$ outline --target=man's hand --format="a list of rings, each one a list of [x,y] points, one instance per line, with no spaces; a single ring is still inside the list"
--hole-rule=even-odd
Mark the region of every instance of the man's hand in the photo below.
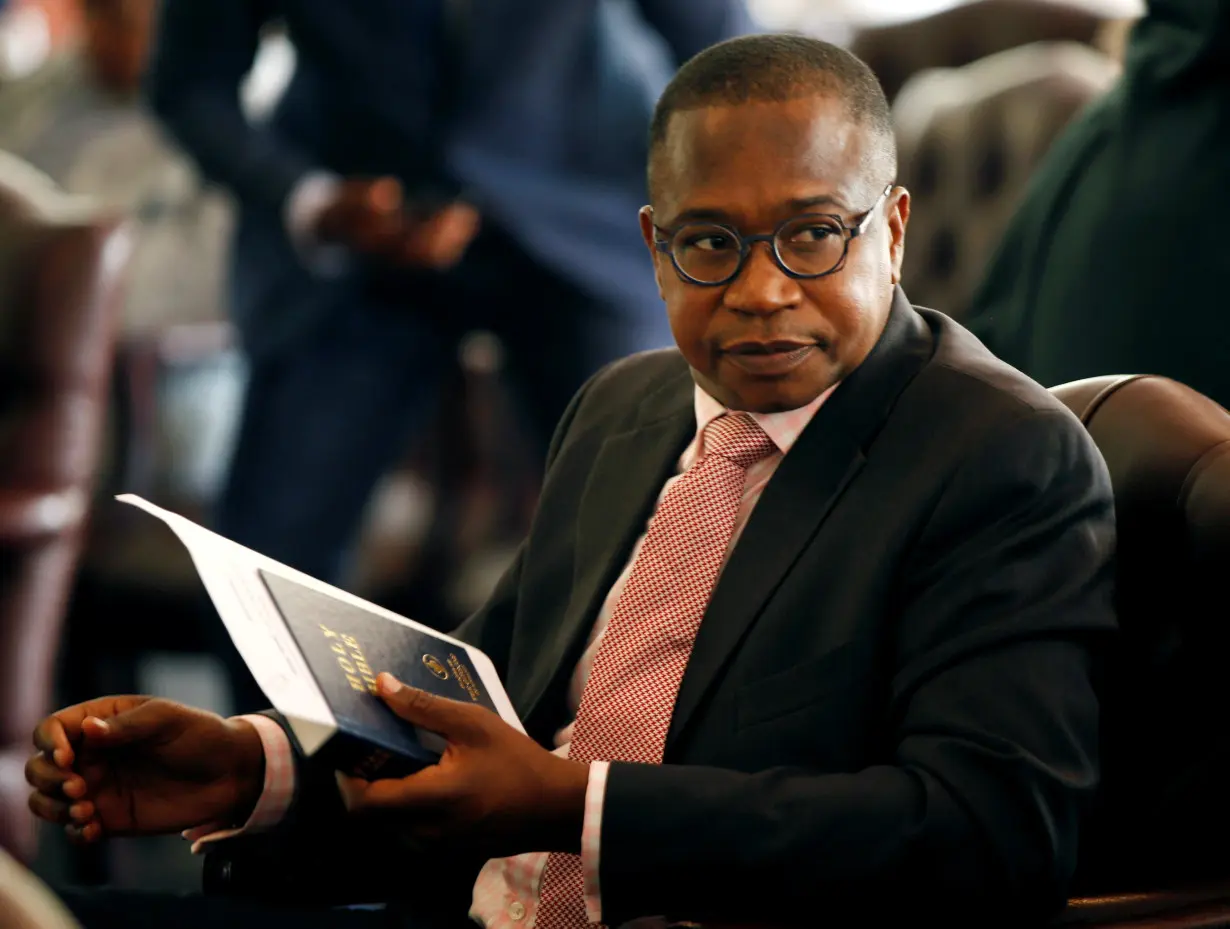
[[[210,823],[238,824],[249,816],[263,786],[263,748],[254,726],[242,720],[230,720],[166,700],[137,696],[118,696],[97,699],[61,710],[40,722],[33,735],[37,753],[26,765],[26,779],[34,788],[28,805],[42,819],[64,825],[71,839],[89,843],[108,835],[143,835],[173,832]]]
[[[446,271],[459,261],[479,230],[481,222],[478,212],[466,203],[453,203],[425,215],[405,202],[402,186],[396,178],[382,177],[373,179],[348,179],[340,182],[332,199],[317,217],[314,233],[321,241],[342,244],[361,254],[382,259],[394,265],[407,265]]]
[[[402,260],[411,265],[443,271],[455,266],[461,259],[480,229],[481,221],[479,213],[471,206],[464,203],[454,202],[411,225],[402,245]]]
[[[388,673],[378,678],[383,699],[403,719],[446,738],[449,744],[440,762],[404,779],[369,781],[338,775],[343,801],[353,814],[390,818],[402,834],[418,843],[479,850],[493,858],[533,851],[579,852],[589,768],[554,755],[483,707],[445,699],[404,686]]]

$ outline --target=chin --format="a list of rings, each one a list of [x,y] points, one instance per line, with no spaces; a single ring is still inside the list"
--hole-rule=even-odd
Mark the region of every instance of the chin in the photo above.
[[[834,372],[828,363],[818,365],[813,362],[783,376],[769,377],[749,374],[732,365],[715,365],[703,373],[693,366],[694,377],[700,387],[729,409],[747,412],[767,414],[786,412],[807,406],[835,382]]]
[[[797,366],[783,372],[747,370],[747,366],[728,357],[720,356],[700,380],[701,386],[728,408],[749,412],[768,414],[784,412],[806,407],[827,390],[839,379],[837,367],[827,353],[818,350]]]
[[[748,412],[767,414],[786,412],[807,406],[828,388],[825,384],[792,383],[781,381],[761,381],[730,388],[726,391],[733,402],[725,403],[728,407]]]
[[[740,379],[741,383],[732,385],[731,393],[739,397],[746,411],[766,414],[786,412],[808,406],[836,382],[827,367],[825,371],[803,370],[795,372],[793,376],[777,378],[750,378]]]

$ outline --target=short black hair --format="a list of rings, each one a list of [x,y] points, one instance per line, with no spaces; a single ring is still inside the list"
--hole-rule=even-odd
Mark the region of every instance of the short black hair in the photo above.
[[[868,65],[847,50],[819,39],[793,34],[762,34],[730,39],[704,50],[683,65],[661,95],[654,112],[650,131],[649,184],[652,195],[654,165],[659,148],[666,142],[672,117],[677,113],[712,106],[735,105],[752,102],[783,102],[811,95],[833,95],[843,100],[850,118],[870,131],[870,141],[864,166],[870,183],[880,188],[895,179],[897,164],[896,143],[890,107],[878,80]]]

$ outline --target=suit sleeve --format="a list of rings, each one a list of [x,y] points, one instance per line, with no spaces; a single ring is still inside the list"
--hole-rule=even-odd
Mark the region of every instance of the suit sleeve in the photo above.
[[[681,65],[704,49],[726,39],[756,31],[743,0],[691,0],[687,3],[676,0],[636,0],[644,18],[664,39],[671,51],[677,65]]]
[[[272,17],[263,0],[164,0],[161,6],[146,79],[146,91],[150,105],[175,140],[195,159],[205,177],[232,190],[242,201],[261,204],[281,211],[292,188],[316,164],[266,129],[250,124],[244,115],[240,100],[240,87],[255,58],[262,26]]]
[[[686,766],[611,764],[603,814],[600,878],[604,924],[617,924],[642,914],[732,924],[804,925],[815,913],[856,915],[866,925],[937,914],[948,924],[984,921],[992,905],[996,924],[1034,918],[1061,905],[1075,862],[1078,817],[1097,781],[1097,702],[1093,683],[1096,657],[1114,629],[1111,595],[1113,504],[1106,467],[1081,426],[1067,414],[1051,411],[1026,414],[983,441],[954,473],[899,571],[887,697],[887,738],[879,762],[857,772],[822,774],[796,767],[751,773]]]

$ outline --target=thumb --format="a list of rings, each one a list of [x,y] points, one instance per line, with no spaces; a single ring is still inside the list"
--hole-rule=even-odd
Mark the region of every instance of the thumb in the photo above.
[[[481,223],[479,214],[471,207],[467,205],[453,205],[433,218],[437,234],[448,241],[468,242],[476,233]]]
[[[104,719],[91,716],[82,721],[82,730],[87,746],[93,748],[114,748],[135,744],[162,734],[171,722],[156,701],[150,701],[132,709]]]
[[[377,679],[380,694],[388,706],[401,718],[419,727],[438,734],[452,742],[463,736],[470,728],[473,707],[460,702],[440,697],[423,690],[405,685],[391,674],[381,673]]]
[[[444,212],[449,223],[468,229],[477,227],[481,222],[481,215],[475,207],[467,203],[461,202],[452,203]]]

